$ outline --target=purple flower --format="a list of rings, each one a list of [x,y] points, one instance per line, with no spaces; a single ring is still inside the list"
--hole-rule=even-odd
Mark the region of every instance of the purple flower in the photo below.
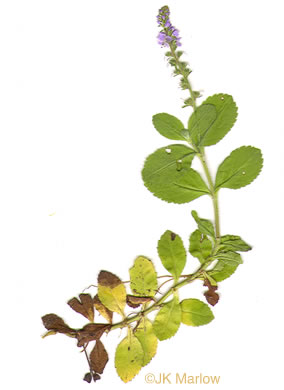
[[[159,14],[157,16],[157,22],[159,27],[162,27],[162,29],[158,35],[158,43],[163,47],[168,47],[170,43],[174,43],[176,47],[177,46],[181,46],[179,34],[179,30],[176,29],[171,23],[169,17],[170,13],[169,8],[168,6],[164,6],[159,10]]]

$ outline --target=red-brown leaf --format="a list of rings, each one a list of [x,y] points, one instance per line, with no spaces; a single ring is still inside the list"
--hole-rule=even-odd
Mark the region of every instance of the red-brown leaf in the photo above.
[[[126,303],[127,303],[129,307],[136,308],[140,306],[140,305],[148,302],[152,300],[152,298],[150,297],[142,297],[131,295],[127,295]]]
[[[65,334],[73,334],[77,331],[76,330],[69,327],[63,320],[63,319],[55,314],[51,313],[46,315],[42,317],[42,320],[43,324],[47,330]]]
[[[90,363],[92,370],[93,370],[97,373],[102,374],[106,365],[108,361],[108,356],[107,352],[104,347],[103,343],[99,340],[97,340],[95,346],[91,352],[90,355]]]
[[[204,295],[207,301],[210,305],[215,306],[218,302],[220,297],[218,293],[216,293],[216,291],[218,288],[217,286],[213,286],[208,279],[205,279],[204,284],[204,286],[208,287],[208,291],[207,289],[204,293]]]
[[[84,346],[87,343],[91,341],[100,339],[103,333],[111,328],[111,324],[97,324],[91,323],[93,324],[88,324],[86,325],[81,329],[77,331],[76,335],[78,342],[78,347]]]
[[[70,300],[67,302],[68,304],[73,310],[82,315],[86,318],[91,322],[95,321],[94,320],[94,313],[93,300],[90,294],[81,294],[79,295],[81,302],[76,298],[75,297]]]

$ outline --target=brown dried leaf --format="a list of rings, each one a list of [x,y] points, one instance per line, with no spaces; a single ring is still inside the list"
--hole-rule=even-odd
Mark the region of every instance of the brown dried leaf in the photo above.
[[[89,383],[91,383],[92,379],[92,375],[89,371],[88,373],[86,373],[83,379],[85,381]]]
[[[82,315],[86,318],[91,322],[95,321],[94,320],[94,313],[93,300],[90,294],[81,294],[79,295],[81,302],[76,298],[75,297],[70,300],[67,302],[68,304],[73,310]]]
[[[107,352],[104,347],[103,343],[99,340],[97,340],[95,346],[91,352],[90,355],[90,365],[93,371],[97,373],[102,374],[106,365],[108,361],[108,356]]]
[[[55,314],[51,313],[46,315],[42,317],[42,320],[43,324],[48,331],[51,331],[56,333],[71,334],[75,334],[76,330],[69,327],[63,320],[63,319]]]
[[[114,288],[122,283],[120,279],[115,275],[107,271],[100,271],[100,272],[98,276],[98,284],[100,284],[102,286],[111,287],[109,288]]]
[[[140,305],[148,302],[154,300],[150,297],[142,297],[130,295],[127,295],[126,303],[127,303],[129,307],[136,308],[140,306]]]
[[[91,341],[100,339],[103,333],[111,328],[111,324],[96,324],[92,323],[86,325],[81,329],[77,331],[76,335],[78,342],[78,347],[82,347],[85,344]]]
[[[216,293],[216,291],[218,288],[218,286],[213,286],[209,280],[205,278],[204,282],[204,286],[208,287],[208,291],[207,289],[204,293],[204,295],[207,301],[210,305],[214,306],[218,303],[219,299],[220,298],[218,293]]]
[[[96,373],[95,374],[94,372],[93,377],[94,382],[96,382],[96,381],[101,379],[100,375]]]
[[[110,323],[112,323],[113,313],[112,311],[111,311],[103,305],[98,296],[97,294],[93,299],[93,303],[95,307],[96,310]]]

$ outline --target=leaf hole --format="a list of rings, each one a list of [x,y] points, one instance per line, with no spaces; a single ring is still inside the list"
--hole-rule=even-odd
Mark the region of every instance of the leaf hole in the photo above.
[[[225,99],[224,96],[221,96],[220,100],[221,99],[223,101]]]
[[[176,161],[176,162],[177,168],[176,166],[177,171],[180,171],[182,168],[182,160],[180,159]]]
[[[244,175],[247,173],[244,171],[241,173]]]
[[[169,148],[167,148],[165,149],[166,153],[170,154],[171,153],[171,149]]]

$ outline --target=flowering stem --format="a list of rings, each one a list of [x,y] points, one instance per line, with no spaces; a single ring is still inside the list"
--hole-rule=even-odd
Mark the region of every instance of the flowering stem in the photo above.
[[[169,43],[169,45],[170,51],[173,57],[176,61],[177,66],[180,73],[183,77],[185,81],[188,90],[189,90],[192,101],[192,105],[195,112],[197,106],[196,105],[196,98],[193,91],[191,84],[185,71],[180,62],[172,43]]]
[[[216,237],[218,242],[220,236],[220,221],[219,214],[218,195],[215,190],[213,180],[211,175],[206,161],[206,157],[205,152],[203,147],[198,151],[197,155],[201,163],[204,170],[209,187],[211,196],[213,203],[214,212],[215,228]],[[188,76],[185,71],[176,53],[175,46],[171,43],[169,43],[169,47],[172,55],[176,62],[177,67],[184,80],[186,86],[190,94],[192,101],[192,106],[194,111],[196,111],[197,107],[196,101],[196,97],[194,93],[190,82]],[[196,150],[196,149],[191,142],[191,146]]]

